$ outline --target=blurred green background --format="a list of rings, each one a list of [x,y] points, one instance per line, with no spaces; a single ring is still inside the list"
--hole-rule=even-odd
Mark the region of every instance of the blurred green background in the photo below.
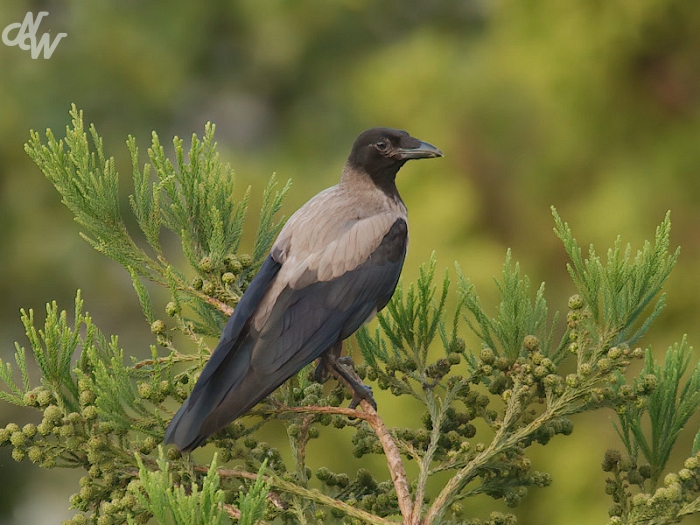
[[[601,252],[620,234],[636,246],[649,237],[668,209],[672,211],[673,241],[684,249],[668,284],[668,307],[644,342],[660,352],[687,331],[691,343],[699,341],[700,289],[697,278],[700,262],[700,16],[699,0],[467,0],[343,1],[315,0],[172,1],[98,0],[92,2],[12,0],[0,3],[0,29],[23,20],[27,12],[49,11],[37,34],[67,32],[51,58],[31,60],[30,52],[0,44],[0,310],[0,358],[11,357],[14,340],[25,344],[17,310],[31,307],[40,312],[50,299],[70,310],[76,288],[81,288],[89,311],[104,332],[118,334],[127,353],[143,353],[153,341],[125,271],[97,253],[78,237],[79,229],[54,190],[22,150],[30,129],[63,131],[73,101],[105,138],[107,153],[116,157],[125,199],[129,192],[130,165],[124,141],[132,133],[145,153],[153,129],[166,145],[174,135],[202,134],[205,121],[215,122],[222,156],[237,170],[241,193],[249,183],[258,196],[271,172],[294,183],[284,209],[287,216],[312,195],[336,182],[354,136],[375,124],[401,128],[440,147],[447,156],[443,160],[408,164],[397,182],[410,212],[411,244],[404,277],[411,280],[434,249],[441,267],[451,268],[456,259],[487,303],[494,301],[494,281],[509,247],[535,285],[546,280],[551,310],[563,310],[573,289],[566,273],[564,251],[552,232],[550,205],[556,206],[583,245],[593,242]],[[612,411],[574,418],[575,434],[533,449],[533,468],[553,473],[553,486],[534,492],[516,512],[522,524],[604,524],[609,506],[599,465],[605,448],[620,445],[611,427]],[[69,516],[68,496],[77,489],[78,472],[42,471],[27,463],[15,464],[3,448],[0,455],[0,524],[54,524]],[[33,415],[2,404],[0,423],[30,421]],[[688,454],[698,421],[693,421],[672,468]],[[495,505],[487,500],[471,502],[474,514],[482,517]],[[349,451],[349,436],[334,435],[336,451]]]

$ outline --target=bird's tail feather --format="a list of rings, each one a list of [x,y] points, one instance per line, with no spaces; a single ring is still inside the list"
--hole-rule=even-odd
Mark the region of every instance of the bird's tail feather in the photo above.
[[[227,356],[220,362],[216,364],[215,370],[208,373],[206,378],[198,382],[190,396],[180,408],[166,429],[164,440],[164,444],[173,444],[182,451],[192,450],[198,446],[213,432],[205,429],[207,419],[218,407],[228,392],[237,388],[249,370],[251,353],[254,344],[247,336],[235,350],[229,350]]]

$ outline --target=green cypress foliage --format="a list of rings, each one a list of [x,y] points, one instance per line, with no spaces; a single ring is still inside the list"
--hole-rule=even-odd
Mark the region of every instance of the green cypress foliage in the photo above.
[[[174,139],[172,161],[155,132],[143,166],[133,136],[126,141],[132,162],[133,194],[128,198],[138,235],[128,229],[120,206],[117,171],[93,125],[86,132],[82,113],[73,106],[65,138],[32,132],[26,149],[72,211],[89,244],[126,268],[154,337],[148,359],[137,359],[94,325],[78,292],[72,316],[49,303],[41,328],[32,310],[21,312],[29,347],[17,344],[13,363],[0,363],[0,400],[42,412],[40,425],[11,423],[0,430],[0,446],[11,447],[14,460],[28,460],[45,468],[79,468],[85,472],[70,502],[77,513],[70,523],[147,523],[150,519],[163,524],[292,523],[516,524],[516,515],[496,512],[480,518],[470,514],[467,498],[484,494],[516,508],[531,489],[551,484],[551,475],[533,469],[527,448],[573,432],[572,414],[609,407],[618,412],[617,428],[625,453],[610,448],[603,460],[606,493],[611,497],[610,524],[674,523],[700,510],[700,432],[681,470],[669,473],[668,460],[682,430],[700,405],[700,365],[690,367],[691,349],[685,339],[669,348],[662,362],[637,345],[665,304],[661,289],[679,255],[670,249],[670,218],[666,215],[651,241],[635,252],[618,238],[603,258],[591,246],[586,257],[568,226],[553,209],[555,231],[568,255],[574,293],[564,307],[563,321],[546,303],[544,283],[534,290],[509,251],[496,286],[500,299],[494,310],[482,303],[474,286],[457,265],[454,284],[450,272],[439,273],[434,255],[420,270],[417,283],[402,282],[374,328],[361,328],[354,342],[362,358],[355,368],[364,381],[423,411],[411,427],[387,428],[380,412],[363,403],[357,410],[346,408],[347,392],[340,386],[323,387],[313,381],[310,365],[251,412],[209,439],[215,453],[206,466],[159,446],[171,414],[188,395],[211,350],[203,336],[217,336],[265,256],[283,221],[278,215],[289,184],[280,189],[272,178],[264,190],[256,235],[249,253],[241,252],[251,189],[238,194],[232,169],[218,159],[213,126],[207,124],[203,138],[193,137],[187,154],[180,139]],[[323,428],[351,441],[353,453],[362,466],[355,472],[334,472],[325,466],[312,471],[306,463]],[[291,454],[284,453],[262,439],[271,420],[283,422]],[[157,304],[149,291],[154,284],[170,294],[166,305]],[[367,468],[379,454],[390,474],[378,476]],[[636,378],[625,373],[634,358],[645,362]],[[168,231],[180,238],[180,251],[162,242]],[[42,377],[30,377],[28,359],[35,360]],[[470,349],[466,331],[479,343]]]

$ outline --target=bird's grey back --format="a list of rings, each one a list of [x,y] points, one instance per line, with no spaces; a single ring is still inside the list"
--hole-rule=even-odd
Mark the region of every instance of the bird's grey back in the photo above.
[[[314,282],[331,280],[353,270],[370,258],[394,223],[400,219],[406,222],[406,208],[400,200],[394,200],[370,184],[351,184],[345,180],[339,184],[319,193],[290,217],[271,250],[272,258],[283,265],[253,318],[253,322],[257,329],[262,328],[277,297],[284,288],[300,289]]]

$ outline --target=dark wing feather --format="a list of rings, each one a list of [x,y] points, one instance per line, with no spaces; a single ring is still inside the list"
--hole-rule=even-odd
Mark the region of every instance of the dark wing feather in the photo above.
[[[268,256],[243,295],[224,329],[218,345],[212,354],[190,396],[175,415],[166,429],[164,443],[173,443],[181,450],[195,448],[193,441],[197,436],[202,423],[213,407],[217,406],[230,388],[234,388],[243,378],[249,366],[251,346],[248,335],[248,322],[282,265]]]
[[[229,390],[219,406],[210,408],[211,412],[202,425],[201,435],[210,435],[249,410],[302,368],[317,358],[336,342],[350,336],[376,311],[386,306],[393,293],[398,281],[406,251],[407,239],[407,227],[404,219],[398,219],[377,248],[362,265],[330,281],[316,282],[300,289],[285,288],[280,294],[261,332],[256,334],[251,327],[251,340],[253,344],[249,368],[244,378],[236,387]]]

